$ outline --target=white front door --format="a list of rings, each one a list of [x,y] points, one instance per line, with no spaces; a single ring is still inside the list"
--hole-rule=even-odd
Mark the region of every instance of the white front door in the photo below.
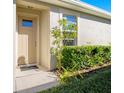
[[[36,18],[23,16],[19,16],[18,25],[18,29],[19,27],[18,32],[18,65],[34,64],[36,64],[36,46],[37,48],[36,43],[37,43],[36,40],[36,32],[37,28],[36,30],[37,23],[36,25],[37,21],[36,23]]]

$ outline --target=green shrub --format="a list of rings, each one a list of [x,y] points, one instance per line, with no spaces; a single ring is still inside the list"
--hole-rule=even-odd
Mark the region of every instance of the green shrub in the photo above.
[[[93,67],[97,65],[101,65],[103,64],[111,61],[111,47],[109,46],[65,46],[62,51],[62,56],[63,56],[61,60],[61,66],[68,71],[73,71],[82,69],[87,68]]]

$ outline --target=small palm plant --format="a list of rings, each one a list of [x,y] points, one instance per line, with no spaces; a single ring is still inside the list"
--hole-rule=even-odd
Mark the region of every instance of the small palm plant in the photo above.
[[[57,62],[56,68],[59,70],[61,70],[62,66],[61,65],[62,54],[63,46],[66,46],[69,41],[69,39],[74,38],[78,37],[77,36],[77,25],[73,24],[69,23],[71,24],[68,24],[66,19],[63,19],[58,21],[59,25],[57,28],[57,26],[52,29],[51,33],[54,38],[53,44],[54,46],[55,47],[51,48],[51,52],[54,56],[55,55]],[[66,42],[64,42],[65,38],[66,40]],[[63,45],[62,43],[63,42]]]

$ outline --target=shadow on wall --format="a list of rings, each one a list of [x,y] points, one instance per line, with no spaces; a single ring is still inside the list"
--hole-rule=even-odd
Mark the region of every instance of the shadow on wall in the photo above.
[[[24,56],[20,56],[18,59],[18,65],[25,65],[26,64],[25,57]]]
[[[97,22],[105,23],[105,24],[111,24],[111,19],[106,19],[106,18],[99,17],[94,15],[83,12],[78,12],[78,11],[75,11],[70,9],[63,8],[64,10],[70,11],[69,13],[67,13],[68,15],[73,15],[71,14],[72,12],[76,12],[79,13],[78,17],[82,18],[82,19],[86,19],[91,21],[96,21]],[[62,11],[59,11],[59,8],[53,8],[52,11],[59,14],[60,12],[62,12],[63,14],[66,14],[65,12]],[[69,14],[70,13],[70,14]]]
[[[51,55],[51,59],[50,66],[51,71],[56,69],[56,63],[57,61],[55,55]]]
[[[80,17],[84,19],[91,20],[103,23],[110,24],[111,24],[111,19],[107,19],[96,16],[94,16],[89,14],[83,13],[82,14],[81,12]]]

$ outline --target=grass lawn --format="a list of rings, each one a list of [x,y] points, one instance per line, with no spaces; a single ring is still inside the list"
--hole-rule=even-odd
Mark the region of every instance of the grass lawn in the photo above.
[[[108,68],[102,69],[100,69],[100,70],[85,74],[81,75],[84,77],[82,79],[80,76],[68,78],[65,82],[56,87],[40,92],[38,93],[111,93],[111,70],[109,66]]]

